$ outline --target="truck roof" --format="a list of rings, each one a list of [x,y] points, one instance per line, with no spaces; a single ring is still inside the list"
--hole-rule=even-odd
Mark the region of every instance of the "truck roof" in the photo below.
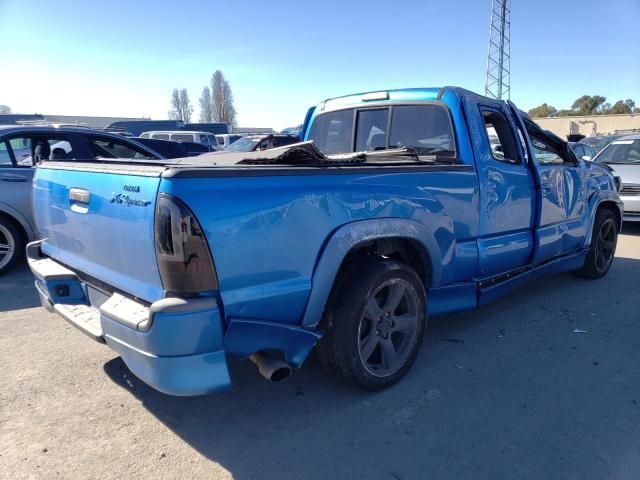
[[[318,105],[316,109],[318,113],[323,112],[358,106],[369,103],[378,103],[403,101],[407,102],[418,101],[435,101],[440,99],[446,92],[451,92],[458,96],[470,94],[479,97],[483,96],[460,87],[450,86],[442,87],[424,87],[382,90],[365,92],[326,99]]]

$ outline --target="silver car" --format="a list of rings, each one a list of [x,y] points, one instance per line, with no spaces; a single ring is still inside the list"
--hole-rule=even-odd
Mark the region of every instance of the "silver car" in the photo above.
[[[155,160],[165,158],[138,142],[113,134],[76,127],[32,126],[0,126],[0,274],[9,268],[22,256],[26,243],[35,239],[37,235],[32,220],[31,189],[34,170],[33,166],[40,161],[72,161],[76,159],[90,160],[100,158],[129,158],[141,160]]]
[[[629,135],[616,139],[609,144],[592,160],[607,164],[615,171],[615,174],[621,178],[622,186],[620,193],[620,197],[624,204],[624,221],[640,222],[640,135]]]

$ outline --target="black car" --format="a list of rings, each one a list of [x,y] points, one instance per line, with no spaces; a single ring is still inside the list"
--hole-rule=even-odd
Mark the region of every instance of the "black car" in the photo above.
[[[146,138],[135,138],[135,141],[144,145],[163,155],[166,158],[180,158],[190,156],[195,156],[211,152],[210,148],[205,145],[193,142],[178,142],[169,140],[165,140]]]
[[[111,133],[78,127],[28,126],[0,126],[0,273],[9,268],[22,256],[26,243],[35,239],[36,233],[31,205],[31,188],[34,170],[33,166],[42,161],[92,160],[117,158],[147,160],[162,160],[165,156],[136,141]]]
[[[248,152],[262,150],[267,150],[273,148],[285,146],[300,142],[299,138],[297,136],[277,134],[269,134],[265,135],[249,135],[237,140],[224,149],[225,152],[231,151],[240,152]]]

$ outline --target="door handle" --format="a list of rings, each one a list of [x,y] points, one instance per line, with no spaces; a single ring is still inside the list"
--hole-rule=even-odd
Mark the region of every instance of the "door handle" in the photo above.
[[[27,179],[21,176],[17,175],[16,176],[0,175],[0,181],[14,183],[20,183],[27,182]]]
[[[71,188],[69,191],[68,198],[73,202],[81,204],[88,204],[90,200],[90,193],[88,190],[76,188]]]

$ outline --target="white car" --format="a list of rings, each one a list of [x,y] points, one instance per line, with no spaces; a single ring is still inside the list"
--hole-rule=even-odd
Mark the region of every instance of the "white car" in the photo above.
[[[624,204],[624,222],[640,222],[640,135],[629,135],[614,140],[601,150],[593,160],[602,163],[609,165],[614,171],[617,176],[621,177],[621,184],[620,197]]]
[[[151,131],[145,132],[140,135],[140,138],[147,138],[163,140],[169,140],[181,142],[189,142],[202,144],[208,147],[213,151],[222,149],[222,146],[218,142],[215,135],[209,132],[197,131],[183,131]]]

